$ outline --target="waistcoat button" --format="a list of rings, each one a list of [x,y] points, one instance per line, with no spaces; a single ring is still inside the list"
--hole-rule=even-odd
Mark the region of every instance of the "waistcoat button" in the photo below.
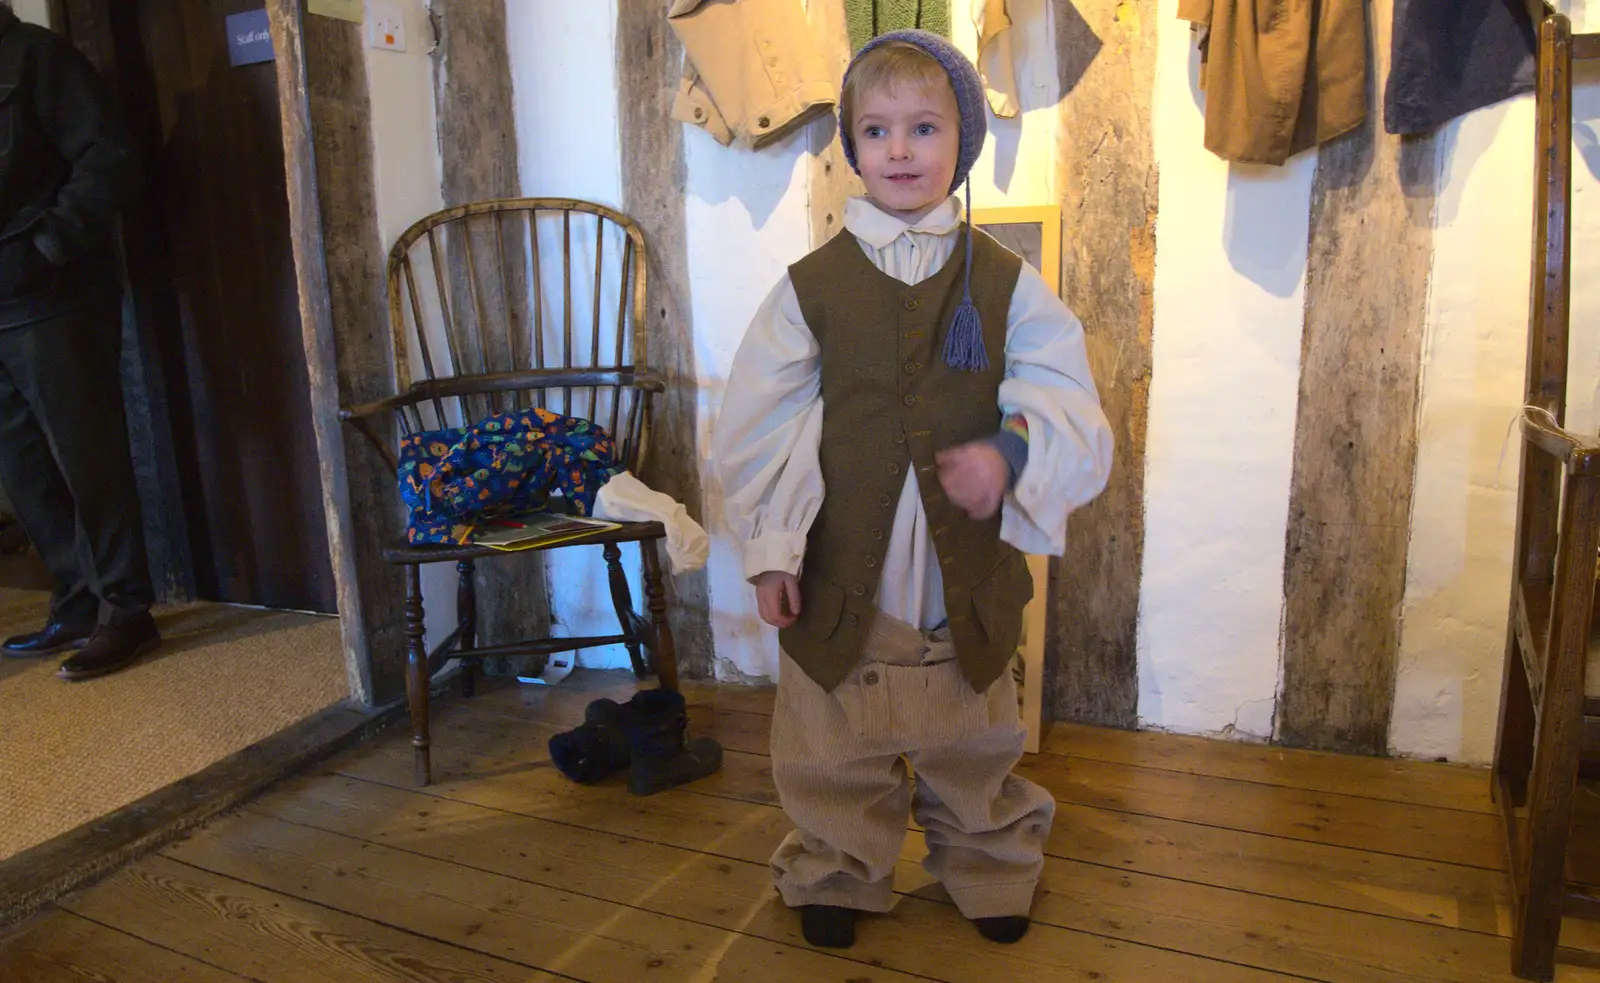
[[[915,361],[907,361],[904,365],[904,371],[908,374],[915,374],[920,367]]]
[[[894,442],[897,444],[904,444],[906,441],[906,436],[902,433],[897,433],[894,438]]]
[[[863,596],[866,594],[866,590],[865,586],[861,584],[857,584],[852,589],[852,593],[856,596]]]
[[[875,568],[878,562],[875,556],[869,555],[865,557],[865,563],[868,568]]]
[[[913,394],[906,394],[902,401],[905,406],[909,407],[914,405],[918,398]]]
[[[891,499],[887,494],[879,496],[879,504],[883,507],[888,507],[891,503]]]
[[[887,465],[888,473],[892,475],[898,475],[900,471],[899,465],[895,463],[891,463]]]
[[[921,305],[920,301],[914,298],[907,298],[904,305],[905,310],[910,311],[915,311],[919,309]]]
[[[872,669],[863,674],[862,680],[865,685],[872,686],[877,684],[879,680],[878,673]]]
[[[881,541],[884,537],[884,533],[882,529],[875,528],[871,531],[872,539]]]

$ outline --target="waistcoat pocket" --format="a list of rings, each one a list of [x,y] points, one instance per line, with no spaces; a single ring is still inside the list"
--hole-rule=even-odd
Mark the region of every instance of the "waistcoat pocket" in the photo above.
[[[844,589],[820,576],[802,580],[801,613],[793,626],[795,630],[819,641],[825,641],[834,635],[841,617],[844,600]]]
[[[978,621],[992,646],[1008,651],[1015,648],[1020,638],[1022,610],[1033,597],[1033,583],[1024,558],[1019,552],[1008,550],[1004,559],[985,580],[977,584],[972,591],[972,604]]]

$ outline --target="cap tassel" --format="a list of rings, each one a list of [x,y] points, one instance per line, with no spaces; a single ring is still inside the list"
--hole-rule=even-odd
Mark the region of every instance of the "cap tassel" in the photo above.
[[[979,313],[972,300],[970,290],[974,232],[971,219],[971,199],[970,178],[966,183],[967,213],[967,227],[965,239],[965,274],[963,288],[963,298],[954,315],[947,336],[943,357],[947,365],[953,369],[977,372],[987,370],[989,366]]]

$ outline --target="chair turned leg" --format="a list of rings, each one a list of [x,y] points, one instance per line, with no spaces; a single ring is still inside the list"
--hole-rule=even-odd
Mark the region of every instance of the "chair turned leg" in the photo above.
[[[471,559],[458,562],[457,616],[458,620],[458,651],[464,655],[477,647],[476,624],[477,607],[474,572],[475,564]],[[462,658],[460,668],[460,693],[463,698],[470,698],[475,695],[475,684],[477,668],[476,660]]]
[[[638,638],[638,625],[632,606],[631,592],[621,562],[622,551],[618,544],[609,543],[604,546],[604,554],[608,569],[611,594],[622,632],[632,639],[625,644],[637,677],[642,677],[647,674],[648,668],[641,654],[640,642]]]
[[[1532,768],[1536,718],[1529,681],[1517,632],[1517,605],[1513,604],[1508,620],[1508,635],[1502,680],[1500,713],[1490,785],[1492,795],[1498,798],[1501,792],[1500,778],[1504,779],[1511,800],[1509,806],[1519,808],[1526,804],[1528,784]]]
[[[1526,881],[1520,885],[1524,891],[1514,913],[1512,929],[1512,972],[1521,979],[1545,981],[1553,980],[1566,891],[1566,866],[1571,817],[1571,796],[1556,787],[1575,785],[1578,760],[1576,744],[1571,736],[1552,733],[1558,728],[1542,726],[1532,778],[1528,786],[1527,825],[1529,833],[1523,841]],[[1545,713],[1554,714],[1562,709],[1553,700],[1545,704]],[[1522,872],[1513,870],[1511,874],[1515,891]],[[1580,728],[1568,728],[1569,734],[1575,734]]]
[[[413,564],[406,567],[406,592],[404,609],[408,647],[407,692],[413,729],[415,781],[418,786],[425,786],[431,783],[431,771],[429,721],[429,694],[430,676],[424,632],[424,613],[420,566]]]
[[[656,640],[652,652],[655,671],[661,688],[672,691],[678,691],[677,659],[674,640],[667,616],[663,578],[658,551],[658,542],[646,540],[640,543],[644,569],[644,586]]]

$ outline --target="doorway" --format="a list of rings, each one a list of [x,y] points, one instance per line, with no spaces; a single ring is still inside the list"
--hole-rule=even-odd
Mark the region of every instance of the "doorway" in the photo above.
[[[333,616],[335,601],[293,261],[275,69],[271,62],[234,69],[229,63],[225,19],[252,3],[211,0],[52,0],[50,24],[84,51],[106,79],[144,163],[144,193],[123,215],[125,378],[130,426],[157,580],[168,588],[155,615],[164,643],[124,670],[84,684],[56,679],[57,658],[0,660],[0,716],[9,724],[0,759],[0,882],[14,883],[17,870],[53,886],[104,868],[107,857],[179,826],[196,804],[227,794],[227,783],[263,783],[294,756],[348,730],[365,713],[350,706],[342,622]],[[0,585],[0,637],[34,629],[48,617],[48,591]]]
[[[228,17],[261,7],[258,0],[98,0],[110,43],[114,87],[147,167],[141,218],[127,226],[130,275],[144,295],[141,330],[160,379],[176,487],[163,490],[180,504],[195,597],[204,600],[333,614],[336,603],[297,298],[275,69],[270,61],[236,67],[229,63]]]

